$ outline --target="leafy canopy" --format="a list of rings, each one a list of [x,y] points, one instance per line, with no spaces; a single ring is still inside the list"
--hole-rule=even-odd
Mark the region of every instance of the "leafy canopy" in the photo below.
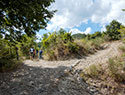
[[[111,25],[107,25],[106,28],[106,32],[110,38],[110,40],[116,40],[120,39],[120,32],[119,31],[120,27],[124,26],[123,25],[117,21],[115,20],[114,20],[109,24]]]
[[[41,29],[43,29],[47,26],[47,22],[51,19],[55,11],[50,11],[48,7],[55,1],[53,0],[0,0],[0,33],[2,33],[4,35],[10,35],[8,36],[14,35],[14,37],[20,37],[17,39],[20,39],[21,35],[21,33],[26,33],[28,35],[32,35],[34,34]]]

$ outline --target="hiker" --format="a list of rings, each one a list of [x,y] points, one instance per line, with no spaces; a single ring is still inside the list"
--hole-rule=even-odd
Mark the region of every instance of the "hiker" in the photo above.
[[[36,49],[36,58],[38,61],[38,49]]]
[[[30,59],[33,60],[34,54],[34,48],[32,46],[30,49]]]
[[[42,56],[42,48],[39,52],[39,57],[41,60]]]
[[[34,48],[33,53],[33,60],[35,58],[36,52]]]

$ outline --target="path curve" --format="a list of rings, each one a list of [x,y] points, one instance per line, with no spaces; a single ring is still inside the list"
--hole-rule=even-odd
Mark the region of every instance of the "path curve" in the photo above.
[[[37,61],[26,60],[25,63],[26,65],[36,67],[40,67],[47,68],[45,67],[50,68],[54,68],[60,66],[64,66],[68,67],[73,66],[71,65],[78,62],[76,61],[80,61],[80,62],[77,67],[77,69],[81,69],[92,64],[101,63],[106,63],[104,62],[108,61],[109,58],[112,58],[116,56],[120,55],[119,48],[122,44],[122,42],[120,41],[117,41],[113,42],[107,43],[104,45],[105,49],[99,51],[92,55],[86,56],[85,58],[81,59],[72,59],[64,61],[47,61],[43,60]]]

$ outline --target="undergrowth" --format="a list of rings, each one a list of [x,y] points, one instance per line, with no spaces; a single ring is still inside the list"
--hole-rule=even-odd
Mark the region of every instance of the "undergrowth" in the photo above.
[[[103,64],[98,64],[94,65],[94,64],[83,70],[80,74],[80,75],[83,79],[84,80],[88,83],[93,86],[93,85],[97,87],[98,89],[102,94],[107,93],[108,93],[108,95],[112,94],[115,95],[119,94],[120,92],[120,95],[121,95],[125,94],[124,89],[123,89],[125,86],[124,84],[125,80],[125,49],[124,44],[120,49],[122,52],[121,56],[112,58],[109,59],[107,63]],[[105,93],[104,90],[101,89],[105,89]]]
[[[0,59],[0,72],[6,72],[14,70],[18,68],[22,63],[22,61],[19,61],[15,59],[8,59],[10,60],[6,59]]]
[[[43,36],[42,45],[44,51],[44,55],[43,56],[45,60],[63,60],[73,58],[79,58],[86,55],[90,54],[94,54],[97,50],[102,49],[102,43],[106,42],[102,39],[104,38],[98,37],[94,39],[88,40],[87,38],[79,40],[73,39],[72,35],[70,35],[72,34],[67,32],[62,29],[57,32],[51,33],[48,35],[46,34]]]

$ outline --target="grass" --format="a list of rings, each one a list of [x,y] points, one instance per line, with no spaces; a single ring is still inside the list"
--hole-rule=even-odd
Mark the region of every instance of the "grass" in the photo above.
[[[125,56],[121,56],[123,57],[116,57],[111,59],[110,58],[108,62],[104,64],[92,65],[85,69],[83,69],[85,70],[81,72],[80,75],[83,79],[85,81],[92,86],[96,86],[96,87],[100,93],[101,92],[102,94],[109,93],[106,95],[123,95],[125,94],[124,90],[125,86],[124,82],[125,84],[125,59],[124,61]],[[104,91],[105,89],[105,93]]]
[[[109,60],[109,65],[108,66],[110,74],[111,77],[115,79],[113,80],[119,81],[117,82],[121,82],[125,81],[125,60],[124,62],[122,57],[118,57],[120,58],[110,59]]]
[[[92,64],[94,65],[90,65],[87,69],[86,67],[85,69],[80,75],[83,79],[84,80],[88,80],[88,78],[99,78],[100,76],[101,73],[102,75],[102,69],[100,64],[96,65]]]
[[[125,52],[125,45],[122,45],[122,46],[118,48],[123,52]]]
[[[65,60],[73,58],[81,58],[83,56],[90,54],[94,54],[96,51],[101,49],[102,47],[102,43],[104,43],[105,42],[103,38],[99,37],[98,37],[94,39],[89,40],[86,38],[80,40],[76,40],[72,38],[71,34],[67,33],[59,34],[61,33],[57,34],[59,33],[56,34],[52,34],[47,38],[44,40],[43,39],[44,55],[44,59],[47,60]]]
[[[75,42],[78,46],[82,48],[83,52],[87,54],[93,54],[98,50],[102,49],[102,44],[105,42],[103,38],[99,37],[98,38],[89,40],[85,39],[79,40],[75,40]]]

